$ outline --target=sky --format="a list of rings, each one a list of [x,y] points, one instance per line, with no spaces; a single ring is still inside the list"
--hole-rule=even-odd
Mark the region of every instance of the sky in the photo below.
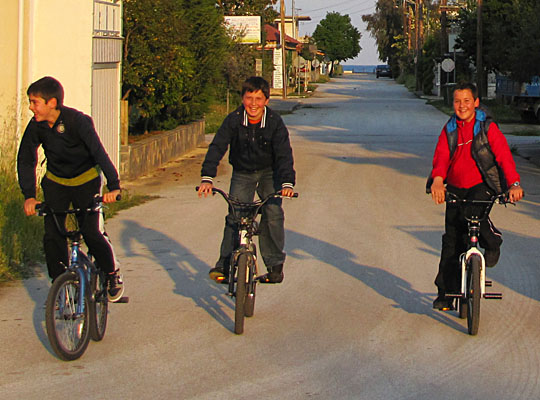
[[[311,17],[311,21],[305,22],[300,22],[300,36],[311,35],[320,21],[325,18],[327,12],[337,12],[343,15],[347,14],[350,16],[352,25],[358,29],[362,36],[360,41],[360,45],[362,49],[357,57],[341,63],[347,65],[374,65],[379,64],[378,55],[375,41],[366,29],[366,25],[362,20],[362,15],[375,13],[376,0],[280,0],[285,2],[285,12],[288,17],[292,14],[293,3],[296,10],[295,15],[307,16]],[[279,11],[280,2],[278,1],[276,8]]]

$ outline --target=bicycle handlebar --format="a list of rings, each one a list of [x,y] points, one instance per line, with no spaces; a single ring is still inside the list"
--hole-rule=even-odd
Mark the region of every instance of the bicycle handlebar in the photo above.
[[[269,200],[274,197],[289,198],[297,198],[299,194],[296,192],[290,197],[281,195],[281,191],[279,191],[269,194],[266,198],[254,201],[255,202],[241,202],[234,199],[230,197],[227,193],[220,189],[213,187],[212,190],[212,194],[218,193],[226,200],[230,207],[233,213],[235,214],[235,207],[240,208],[246,209],[250,209],[253,211],[253,215],[256,215],[261,207]],[[194,189],[199,192],[199,185]]]
[[[51,213],[58,214],[71,214],[83,212],[89,212],[98,211],[103,205],[103,196],[96,195],[92,201],[92,206],[88,208],[84,209],[79,208],[75,209],[61,210],[63,211],[54,210],[44,202],[36,204],[35,209],[39,216],[45,216],[48,209]],[[119,193],[116,197],[116,201],[120,201],[122,196]]]
[[[455,194],[447,191],[445,195],[445,201],[448,203],[458,203],[481,204],[493,204],[497,202],[500,204],[515,204],[515,203],[508,201],[508,192],[507,192],[492,196],[491,198],[487,200],[467,199],[461,198]]]

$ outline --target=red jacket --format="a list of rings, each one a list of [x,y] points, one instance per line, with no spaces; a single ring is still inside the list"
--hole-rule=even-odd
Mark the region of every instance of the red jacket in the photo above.
[[[449,184],[455,187],[467,189],[483,182],[482,176],[472,156],[471,149],[475,119],[474,118],[469,122],[457,120],[458,130],[458,143],[453,157],[450,160],[450,154],[445,127],[441,133],[434,153],[432,177],[440,176]],[[491,123],[487,133],[488,141],[497,163],[503,170],[508,186],[520,179],[519,174],[517,173],[515,164],[506,139],[495,123]]]

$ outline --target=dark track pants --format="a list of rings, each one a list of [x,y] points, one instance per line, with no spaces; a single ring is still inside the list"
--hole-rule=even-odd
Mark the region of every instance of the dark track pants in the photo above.
[[[87,208],[91,206],[95,195],[101,192],[101,176],[79,186],[64,186],[44,177],[41,184],[43,190],[45,203],[54,210],[61,211],[68,209],[71,202],[74,208]],[[107,273],[115,271],[115,262],[113,248],[102,228],[103,217],[101,211],[82,215],[78,220],[85,243],[96,261],[97,266]],[[44,219],[45,233],[43,242],[49,276],[54,279],[64,272],[64,265],[68,265],[69,260],[67,240],[58,230],[52,215],[46,215]],[[60,225],[64,226],[66,216],[57,216]]]
[[[445,218],[445,232],[442,237],[442,248],[438,274],[435,281],[439,294],[458,292],[461,284],[461,269],[459,261],[459,256],[466,251],[468,243],[468,231],[467,222],[463,216],[462,209],[459,204],[447,204]],[[480,228],[480,232],[479,243],[481,248],[493,250],[500,248],[502,241],[502,233],[497,230],[489,218],[481,223]],[[468,189],[461,189],[450,186],[446,187],[448,191],[466,199],[487,200],[491,198],[494,193],[483,183]]]

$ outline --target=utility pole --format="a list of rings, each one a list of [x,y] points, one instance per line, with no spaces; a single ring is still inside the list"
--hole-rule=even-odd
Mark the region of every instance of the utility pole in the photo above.
[[[416,18],[415,41],[416,54],[415,57],[415,69],[416,87],[416,91],[420,91],[422,85],[421,84],[419,74],[419,68],[418,68],[422,58],[423,34],[423,14],[422,10],[423,6],[423,0],[416,0]]]
[[[446,8],[447,4],[447,0],[441,0],[441,54],[445,55],[449,51],[448,44],[447,19],[447,12]]]
[[[482,47],[483,39],[482,16],[482,0],[477,0],[477,51],[476,58],[477,80],[477,87],[480,100],[486,93],[484,86],[484,81],[483,58],[482,54],[483,52],[483,45]]]
[[[282,71],[283,89],[283,93],[282,95],[283,99],[287,99],[287,82],[286,61],[285,38],[285,7],[284,0],[280,0],[280,19],[281,31],[280,35],[282,51]]]

